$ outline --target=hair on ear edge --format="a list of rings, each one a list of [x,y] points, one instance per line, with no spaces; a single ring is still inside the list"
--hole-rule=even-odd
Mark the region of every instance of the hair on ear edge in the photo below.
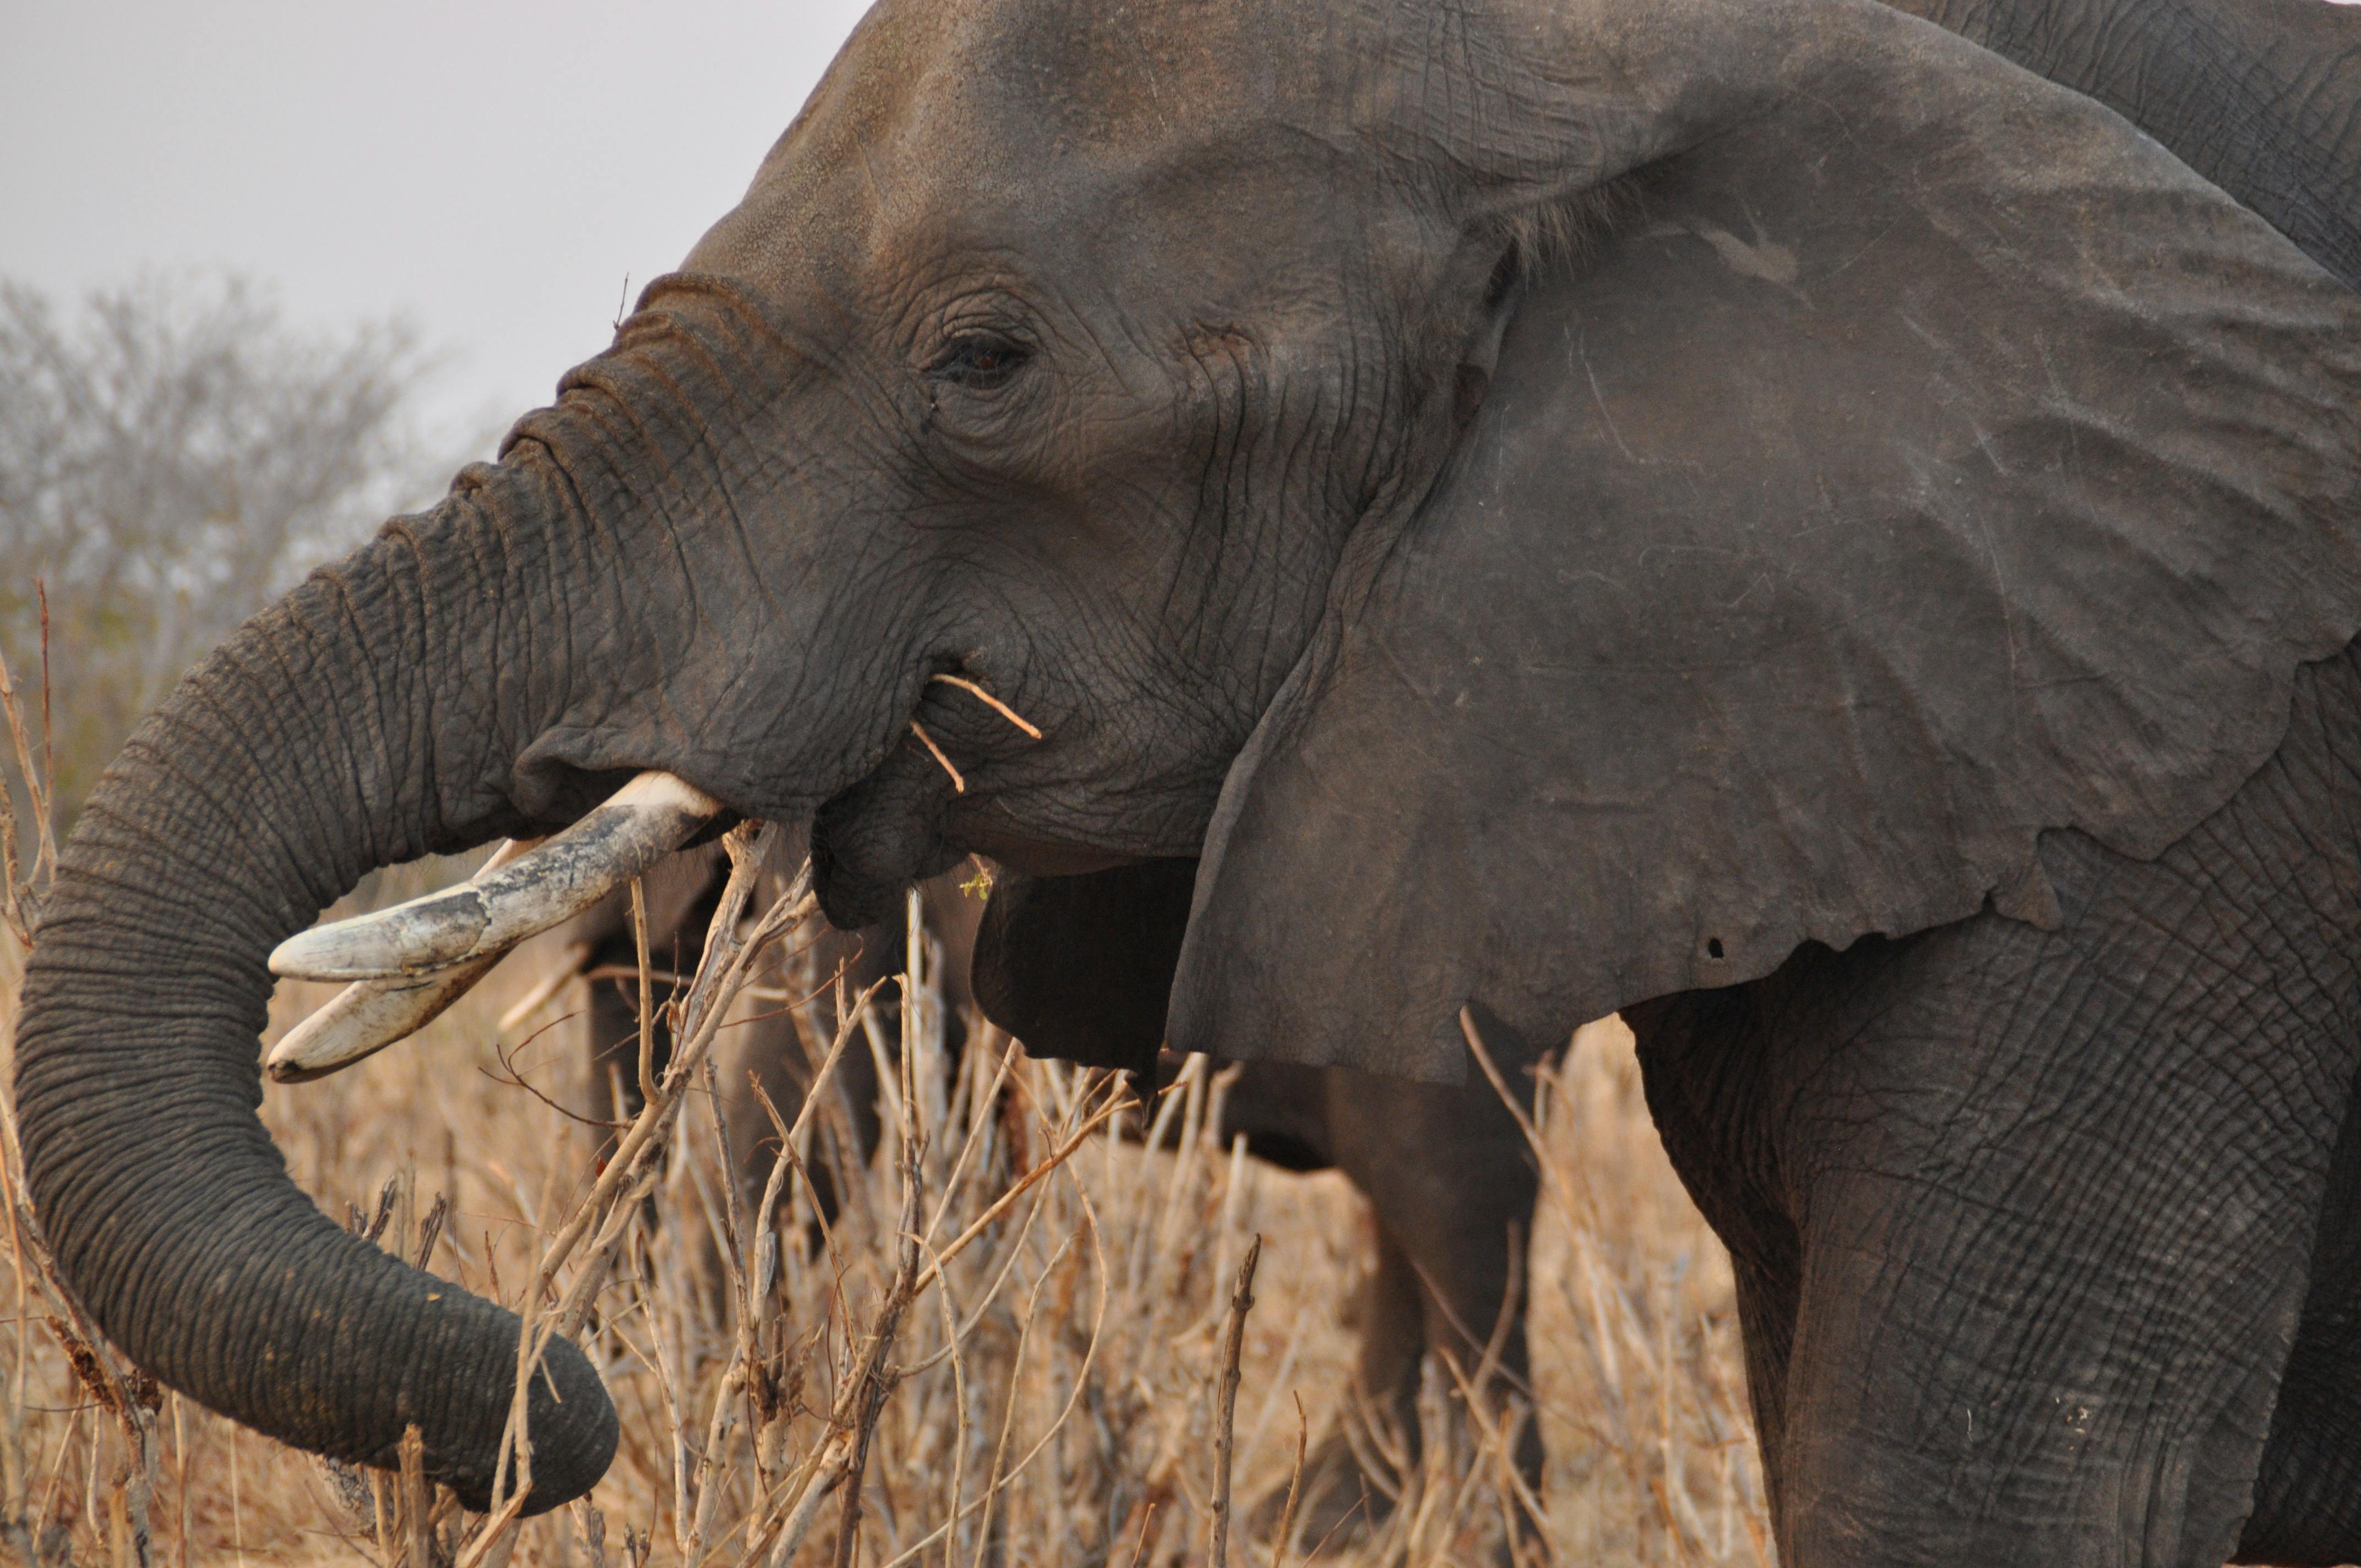
[[[1643,206],[1635,170],[1598,185],[1558,195],[1499,215],[1494,221],[1514,263],[1517,280],[1554,267],[1580,260],[1610,233],[1638,217]]]

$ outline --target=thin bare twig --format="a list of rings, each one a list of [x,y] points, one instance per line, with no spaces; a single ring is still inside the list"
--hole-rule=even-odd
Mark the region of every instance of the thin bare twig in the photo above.
[[[1144,1568],[1147,1562],[1150,1538],[1150,1530],[1158,1505],[1152,1499],[1147,1506],[1143,1513],[1140,1532],[1131,1562],[1131,1568]]]
[[[577,973],[592,948],[586,941],[568,944],[554,956],[544,977],[518,1001],[511,1004],[495,1024],[495,1033],[503,1035],[523,1023],[556,994]],[[594,981],[602,975],[595,970],[580,977]]]
[[[1219,1387],[1215,1469],[1209,1559],[1213,1568],[1225,1568],[1230,1523],[1235,1398],[1241,1376],[1240,1365],[1246,1320],[1255,1302],[1251,1289],[1262,1245],[1262,1236],[1257,1233],[1249,1244],[1239,1268],[1228,1310]]]
[[[54,729],[51,706],[52,692],[49,616],[45,579],[35,579],[38,602],[42,685],[41,695],[43,795],[36,815],[41,837],[41,853],[36,866],[36,876],[54,872],[58,860],[50,795],[56,776],[53,750]]]
[[[984,687],[973,680],[947,673],[938,673],[929,677],[931,682],[945,684],[968,692],[983,702],[1017,729],[1035,740],[1043,740],[1043,732]]]
[[[422,1430],[414,1423],[407,1426],[399,1445],[401,1526],[404,1542],[404,1568],[434,1568],[429,1521],[431,1500],[423,1468],[423,1449]]]
[[[954,785],[955,793],[965,794],[967,786],[964,778],[941,748],[916,718],[908,721],[910,729],[950,776]]]
[[[1293,1398],[1299,1416],[1299,1430],[1294,1459],[1279,1528],[1273,1545],[1272,1568],[1285,1568],[1287,1557],[1292,1547],[1308,1442],[1308,1420],[1299,1394]]]
[[[0,710],[5,712],[19,775],[26,786],[34,838],[34,864],[28,875],[18,865],[13,802],[5,802],[6,815],[0,827],[5,832],[8,922],[22,944],[29,945],[32,927],[37,924],[41,898],[55,863],[54,840],[49,775],[36,759],[20,703],[18,687],[5,658],[0,658]]]
[[[1125,1109],[1124,1088],[1117,1079],[1106,1101],[1060,1146],[1007,1190],[937,1255],[917,1281],[917,1288],[923,1290],[938,1277],[941,1267],[985,1232],[1018,1198],[1060,1166],[1086,1141],[1090,1135]]]
[[[906,1097],[900,1162],[904,1190],[899,1236],[900,1258],[895,1280],[880,1306],[862,1366],[850,1391],[851,1408],[838,1416],[839,1425],[849,1420],[855,1436],[846,1478],[843,1509],[834,1559],[836,1568],[851,1568],[859,1529],[862,1483],[878,1419],[897,1381],[889,1359],[906,1310],[917,1296],[920,1252],[918,1234],[920,1195],[919,1163],[922,1143],[909,1098]]]
[[[653,1035],[654,1014],[643,879],[635,877],[630,883],[631,914],[634,938],[638,990],[638,1084],[643,1106],[654,1102],[656,1088],[653,1060]],[[596,1042],[603,1049],[609,1042]]]
[[[546,1249],[524,1299],[514,1389],[492,1489],[495,1516],[460,1568],[478,1568],[519,1514],[531,1486],[528,1390],[552,1340],[577,1328],[603,1284],[638,1201],[653,1189],[678,1109],[754,956],[807,909],[808,868],[747,936],[737,927],[777,829],[773,825],[742,824],[724,838],[733,869],[710,927],[699,975],[679,1014],[675,1056],[659,1081],[642,1080],[653,1092],[588,1196]],[[607,1222],[583,1269],[562,1298],[555,1292],[555,1277],[603,1212]],[[628,1190],[623,1207],[605,1209],[604,1201]]]

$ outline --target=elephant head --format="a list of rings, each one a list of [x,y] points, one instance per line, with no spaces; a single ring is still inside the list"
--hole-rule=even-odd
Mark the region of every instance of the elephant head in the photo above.
[[[638,769],[666,769],[736,813],[816,822],[821,897],[842,926],[966,850],[1050,874],[1203,855],[1170,996],[1174,1046],[1452,1076],[1458,1009],[1474,1001],[1538,1037],[1645,995],[1764,973],[1800,940],[1910,928],[1996,903],[2042,920],[2035,834],[2072,826],[2134,847],[2167,839],[2269,751],[2295,663],[2343,644],[2361,615],[2352,402],[2361,310],[2301,251],[2099,105],[1868,0],[884,0],[728,214],[487,467],[248,624],[145,724],[92,798],[66,855],[27,980],[18,1082],[32,1193],[73,1287],[134,1359],[211,1407],[309,1448],[383,1464],[415,1421],[434,1475],[480,1500],[510,1396],[516,1320],[341,1233],[293,1188],[254,1114],[269,952],[373,866],[569,823]],[[591,1367],[564,1346],[533,1388],[534,1508],[579,1495],[604,1470],[615,1423]],[[1004,951],[1089,949],[1104,899],[1039,896],[1004,921]]]

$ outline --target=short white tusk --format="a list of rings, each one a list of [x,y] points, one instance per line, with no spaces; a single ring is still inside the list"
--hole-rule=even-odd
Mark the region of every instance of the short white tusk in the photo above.
[[[653,771],[642,773],[579,821],[494,873],[374,914],[314,927],[286,940],[271,954],[270,968],[279,975],[318,980],[390,980],[432,974],[478,959],[491,958],[581,912],[671,852],[724,809],[719,802],[675,775]]]
[[[274,1081],[292,1084],[324,1077],[351,1065],[424,1027],[477,983],[497,963],[500,954],[449,971],[420,979],[356,981],[283,1036],[265,1059],[265,1070]],[[476,873],[479,876],[511,862],[543,840],[510,840],[500,843]]]
[[[500,960],[498,953],[453,969],[418,978],[354,982],[286,1034],[266,1058],[265,1070],[274,1082],[300,1083],[334,1074],[419,1031],[456,1003]]]

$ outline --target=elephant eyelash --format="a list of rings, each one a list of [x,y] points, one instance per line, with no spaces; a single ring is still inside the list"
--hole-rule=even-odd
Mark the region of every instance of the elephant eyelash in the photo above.
[[[973,390],[990,390],[1005,384],[1033,357],[1030,350],[1023,345],[995,334],[974,333],[955,337],[928,367],[928,376]]]

